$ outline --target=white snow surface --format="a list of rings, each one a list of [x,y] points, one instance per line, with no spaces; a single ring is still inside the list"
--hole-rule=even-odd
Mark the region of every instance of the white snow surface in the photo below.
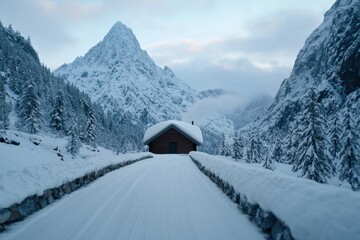
[[[214,173],[234,187],[236,192],[245,195],[250,202],[259,204],[262,209],[270,211],[286,223],[295,239],[309,239],[318,240],[322,239],[326,240],[335,239],[358,239],[360,235],[360,193],[332,186],[320,184],[306,179],[292,177],[281,173],[249,166],[248,165],[198,152],[191,152],[190,156],[197,160],[206,168]]]
[[[202,133],[199,127],[185,122],[174,120],[169,120],[167,121],[161,122],[152,126],[148,129],[146,131],[144,135],[143,142],[146,144],[159,134],[171,128],[172,128],[176,129],[184,134],[188,137],[190,138],[198,144],[202,144],[203,142],[203,138]]]
[[[78,240],[82,239],[91,240],[104,239],[111,240],[115,239],[142,240],[163,240],[205,239],[209,240],[248,239],[264,239],[264,237],[254,225],[245,216],[241,214],[236,205],[232,202],[203,174],[197,169],[188,156],[174,155],[156,155],[151,159],[147,159],[112,172],[97,180],[88,186],[68,195],[55,203],[43,209],[21,222],[10,226],[8,231],[1,234],[2,240],[43,239],[61,240],[66,239]]]
[[[91,151],[87,145],[83,145],[78,156],[73,159],[70,154],[66,152],[65,147],[67,140],[62,138],[56,138],[44,135],[33,135],[17,131],[9,131],[1,131],[0,134],[12,140],[20,142],[19,146],[2,143],[0,143],[0,209],[8,207],[15,203],[18,203],[27,197],[34,194],[42,195],[44,190],[62,185],[62,184],[75,179],[95,170],[100,169],[109,165],[118,163],[128,160],[134,160],[152,154],[148,153],[132,153],[117,155],[110,151],[100,147],[97,148],[98,151]],[[59,151],[54,150],[57,146],[64,157],[63,162],[57,154]],[[40,142],[38,146],[32,142]]]

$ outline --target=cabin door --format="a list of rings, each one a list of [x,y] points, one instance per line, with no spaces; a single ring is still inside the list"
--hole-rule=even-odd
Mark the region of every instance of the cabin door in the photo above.
[[[169,153],[176,154],[177,152],[177,142],[169,142]]]

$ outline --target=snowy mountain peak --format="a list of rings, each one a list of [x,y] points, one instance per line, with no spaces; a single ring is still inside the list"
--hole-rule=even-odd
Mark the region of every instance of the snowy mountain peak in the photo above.
[[[102,42],[103,45],[114,47],[117,49],[125,50],[122,52],[127,53],[133,53],[137,51],[141,50],[140,45],[138,41],[130,28],[129,28],[124,24],[122,22],[118,21],[113,26],[108,33],[104,38]]]
[[[65,80],[75,85],[81,90],[91,95],[92,100],[101,104],[104,109],[117,116],[122,123],[141,125],[145,126],[151,124],[170,119],[180,119],[183,112],[194,103],[197,97],[196,91],[192,89],[183,81],[177,78],[169,67],[159,68],[145,51],[141,49],[139,43],[136,38],[131,29],[120,22],[116,22],[104,39],[86,53],[84,57],[77,58],[73,63],[62,66],[53,73],[63,77]]]
[[[92,65],[101,65],[105,66],[118,65],[120,64],[125,65],[129,65],[137,61],[137,59],[146,59],[149,63],[154,65],[153,61],[150,58],[145,51],[142,50],[139,43],[131,29],[119,21],[113,25],[113,26],[104,38],[83,57],[78,58],[73,62],[76,64],[84,60],[81,60],[84,58],[86,62]]]

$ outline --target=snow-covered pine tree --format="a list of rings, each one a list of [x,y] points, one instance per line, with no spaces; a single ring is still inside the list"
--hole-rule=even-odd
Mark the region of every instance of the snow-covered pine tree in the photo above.
[[[263,146],[261,141],[259,137],[255,134],[251,134],[250,139],[250,144],[248,148],[247,147],[246,158],[246,162],[251,163],[258,163],[262,162],[263,158]]]
[[[330,130],[329,134],[330,146],[329,151],[331,155],[334,164],[337,159],[338,159],[338,155],[340,151],[341,147],[340,137],[341,133],[340,126],[339,113],[337,112],[335,112],[331,118],[330,121]]]
[[[313,180],[320,183],[327,183],[327,177],[329,177],[333,174],[335,169],[332,165],[330,158],[326,153],[325,145],[324,126],[324,120],[323,115],[321,112],[321,107],[317,101],[317,97],[314,89],[310,89],[307,96],[305,106],[305,111],[301,120],[301,122],[304,128],[298,150],[296,153],[299,157],[293,164],[293,171],[295,172],[300,171],[300,176]]]
[[[66,147],[67,152],[68,152],[73,156],[71,157],[75,158],[79,151],[81,146],[81,142],[78,135],[78,128],[76,122],[74,122],[70,127],[68,133],[69,136],[68,141]]]
[[[26,82],[19,101],[17,105],[17,111],[19,118],[19,125],[18,125],[20,129],[24,128],[24,129],[33,134],[39,131],[40,129],[41,115],[40,104],[38,100],[38,96],[35,90],[35,85],[33,79],[29,78]]]
[[[86,143],[95,148],[96,146],[96,135],[95,120],[96,122],[95,116],[93,111],[90,106],[88,109],[86,128],[85,137],[85,143]]]
[[[9,126],[9,117],[10,107],[8,103],[6,103],[6,98],[5,87],[3,82],[1,78],[0,80],[0,129],[7,129]]]
[[[225,135],[223,135],[221,144],[220,149],[220,155],[225,156],[230,156],[232,155],[230,147],[226,142],[226,140]]]
[[[56,131],[59,132],[64,132],[65,130],[65,118],[64,105],[63,94],[60,92],[58,92],[55,100],[55,104],[50,114],[50,127]]]
[[[263,165],[264,168],[268,169],[273,171],[275,168],[275,166],[272,159],[272,156],[267,155],[265,159],[265,161]],[[273,150],[272,152],[274,152]]]
[[[286,151],[286,156],[284,162],[289,164],[293,164],[294,162],[298,161],[299,156],[298,154],[298,150],[302,133],[303,132],[303,128],[300,122],[299,118],[295,118],[295,120],[292,124],[292,130],[291,135],[290,135],[288,144],[286,147],[287,153]]]
[[[275,142],[275,143],[273,147],[271,152],[270,153],[270,157],[271,161],[282,162],[283,154],[282,145],[280,140],[277,136]]]
[[[284,149],[285,151],[284,157],[282,161],[282,162],[286,163],[290,163],[290,159],[292,158],[293,154],[293,150],[292,137],[292,133],[288,136],[285,147]]]
[[[256,135],[255,142],[255,161],[259,163],[262,162],[264,158],[263,159],[264,153],[264,145],[262,141],[258,135]]]
[[[244,147],[243,140],[239,134],[237,133],[239,132],[235,132],[233,148],[233,158],[237,161],[243,158],[243,149]]]
[[[246,161],[247,163],[251,163],[255,162],[254,157],[255,159],[255,142],[252,135],[251,137],[250,135],[250,140],[249,145],[246,150]]]
[[[224,154],[225,144],[225,137],[223,134],[222,138],[219,148],[218,153],[220,154],[218,155],[223,155]]]
[[[339,154],[340,159],[339,178],[342,181],[346,180],[351,186],[354,191],[360,191],[360,161],[359,150],[360,152],[359,143],[359,137],[356,130],[350,104],[349,103],[345,109],[345,112],[343,122],[343,133],[341,137],[342,148]]]

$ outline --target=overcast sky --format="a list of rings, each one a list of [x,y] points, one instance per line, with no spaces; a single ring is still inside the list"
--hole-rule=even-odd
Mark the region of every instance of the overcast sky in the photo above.
[[[245,97],[260,93],[275,95],[283,79],[289,76],[297,54],[303,45],[308,35],[322,22],[324,14],[336,0],[193,0],[189,1],[175,0],[12,0],[0,0],[0,19],[5,27],[10,24],[24,36],[30,36],[33,45],[37,51],[42,62],[53,70],[65,63],[70,63],[78,56],[83,56],[88,50],[102,39],[116,21],[121,21],[133,30],[142,48],[147,51],[159,66],[169,65],[178,77],[186,81],[195,89],[222,88],[236,91]]]

